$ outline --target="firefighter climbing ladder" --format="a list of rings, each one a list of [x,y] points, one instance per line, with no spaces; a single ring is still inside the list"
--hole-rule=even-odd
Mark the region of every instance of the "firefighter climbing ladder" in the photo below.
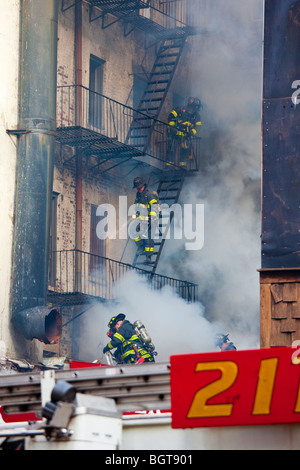
[[[124,22],[124,31],[125,37],[137,28],[145,32],[149,38],[155,38],[150,47],[155,46],[158,50],[151,72],[147,77],[147,84],[137,109],[138,112],[131,125],[127,135],[126,144],[137,149],[142,152],[146,152],[152,133],[168,92],[188,36],[198,34],[195,28],[185,24],[180,16],[176,19],[176,6],[174,11],[175,17],[171,13],[174,3],[168,12],[168,5],[162,5],[162,10],[153,7],[151,0],[132,0],[124,2],[124,0],[86,0],[90,7],[90,22],[102,17],[102,29],[106,28],[120,20]],[[157,21],[139,13],[148,9],[153,10],[161,18]],[[116,18],[105,24],[105,18],[109,13]],[[99,14],[92,14],[94,9],[99,10]]]
[[[151,136],[153,130],[156,124],[155,118],[158,118],[169,89],[187,38],[187,33],[181,28],[171,35],[164,39],[161,44],[155,61],[137,111],[143,114],[138,114],[130,127],[127,139],[128,144],[144,152],[146,152]]]
[[[163,218],[161,212],[159,219],[159,237],[154,240],[154,251],[152,255],[152,263],[146,266],[143,261],[146,256],[143,254],[139,254],[137,250],[132,266],[138,267],[143,266],[143,269],[148,271],[152,274],[155,273],[164,245],[167,235],[174,217],[174,212],[171,210],[169,218]],[[157,191],[159,198],[159,202],[161,206],[167,204],[170,208],[178,202],[184,179],[184,174],[177,172],[170,175],[163,175],[159,183]]]

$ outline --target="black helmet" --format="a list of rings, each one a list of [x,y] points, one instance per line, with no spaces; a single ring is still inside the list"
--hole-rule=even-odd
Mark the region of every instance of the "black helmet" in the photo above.
[[[202,106],[201,102],[199,98],[190,97],[188,100],[188,106],[190,106],[194,108],[194,109],[198,111]]]
[[[145,182],[144,178],[140,177],[136,177],[134,180],[133,184],[133,188],[139,188],[145,185],[146,184],[146,180]]]
[[[229,335],[225,335],[221,333],[217,333],[219,334],[216,334],[215,341],[215,345],[221,347],[224,342],[225,344],[228,340]]]
[[[113,329],[115,326],[117,322],[122,321],[124,320],[126,316],[122,313],[121,313],[116,316],[112,317],[110,321],[109,322],[108,327],[111,329]]]

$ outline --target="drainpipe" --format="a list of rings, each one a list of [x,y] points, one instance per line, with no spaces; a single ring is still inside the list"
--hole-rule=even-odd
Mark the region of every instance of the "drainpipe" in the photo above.
[[[82,155],[80,150],[76,149],[76,237],[75,244],[76,248],[75,259],[75,279],[76,291],[81,293],[82,289],[81,281],[82,279],[82,213],[83,200],[82,189],[83,185],[82,170]],[[77,2],[75,6],[75,73],[76,95],[76,126],[82,126],[82,112],[83,108],[82,103],[83,94],[82,83],[82,2]]]
[[[61,322],[59,311],[45,307],[46,301],[48,274],[48,257],[49,231],[53,178],[56,123],[57,54],[58,0],[23,0],[21,14],[20,61],[19,120],[15,209],[12,270],[11,301],[12,327],[29,340],[36,338],[47,343],[57,342]]]

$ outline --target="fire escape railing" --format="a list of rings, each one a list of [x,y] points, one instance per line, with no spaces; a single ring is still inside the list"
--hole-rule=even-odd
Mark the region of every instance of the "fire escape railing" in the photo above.
[[[58,137],[61,130],[64,132],[64,137],[61,141],[70,145],[84,145],[86,155],[101,155],[108,147],[109,143],[112,145],[117,142],[130,149],[134,149],[133,156],[147,156],[156,160],[161,166],[170,162],[177,167],[175,155],[171,156],[167,154],[168,136],[172,128],[167,124],[148,114],[136,110],[113,99],[80,85],[58,86],[57,101],[57,123]],[[196,138],[192,140],[192,160],[191,170],[197,170],[200,151],[200,139]],[[83,143],[81,129],[86,129],[94,134],[90,137]],[[144,134],[151,127],[151,135]],[[147,129],[143,133],[142,129]]]
[[[196,25],[195,11],[195,7],[191,4],[191,0],[149,0],[142,2],[136,0],[131,2],[103,0],[85,0],[90,6],[90,21],[92,22],[102,18],[102,28],[107,28],[117,21],[124,20],[127,24],[131,23],[131,28],[125,28],[125,35],[127,35],[136,28],[152,33],[156,33],[179,28],[188,28]],[[109,14],[118,19],[110,20],[106,18]]]
[[[157,274],[153,274],[125,263],[74,249],[75,250],[65,250],[54,252],[50,255],[56,262],[56,282],[49,285],[49,291],[58,294],[64,294],[79,293],[107,300],[112,300],[116,298],[117,294],[117,284],[126,273],[134,271],[143,278],[147,279],[152,289],[159,290],[165,286],[168,286],[182,298],[191,303],[198,301],[198,285],[193,283],[180,280]]]
[[[184,27],[190,25],[193,17],[190,6],[190,0],[166,0],[162,2],[161,0],[149,0],[149,9],[140,10],[140,15],[150,18],[154,21],[159,24],[165,28],[170,29],[180,27]]]

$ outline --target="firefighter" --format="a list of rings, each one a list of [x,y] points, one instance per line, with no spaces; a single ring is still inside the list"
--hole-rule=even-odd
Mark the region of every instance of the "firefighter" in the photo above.
[[[218,333],[216,336],[215,342],[217,347],[219,347],[221,351],[236,350],[236,348],[232,341],[231,343],[229,340],[229,335],[226,335]]]
[[[199,98],[189,97],[186,107],[177,107],[169,114],[168,123],[170,127],[169,129],[168,142],[168,153],[179,151],[179,165],[186,168],[188,158],[192,159],[191,149],[192,145],[192,138],[193,138],[199,135],[199,130],[202,124],[199,111],[202,106]]]
[[[151,264],[151,259],[154,249],[154,238],[159,218],[159,198],[157,192],[148,190],[146,182],[143,177],[135,177],[133,184],[133,188],[137,190],[135,202],[135,208],[136,212],[135,217],[138,219],[139,223],[136,230],[139,236],[134,239],[138,247],[138,254],[145,254],[145,264]]]
[[[139,337],[133,324],[126,320],[126,315],[121,313],[113,317],[112,317],[108,324],[109,330],[107,334],[110,338],[109,343],[104,347],[103,351],[104,355],[106,352],[111,351],[116,348],[114,355],[117,361],[117,362],[133,363],[154,362],[153,356],[146,349],[142,341]]]

